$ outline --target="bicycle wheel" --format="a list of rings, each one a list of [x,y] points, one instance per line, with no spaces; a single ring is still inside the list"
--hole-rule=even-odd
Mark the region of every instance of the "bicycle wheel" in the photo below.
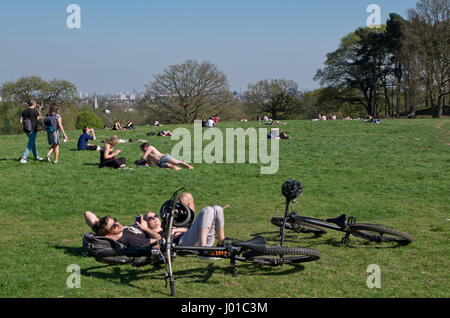
[[[409,234],[392,229],[382,226],[373,224],[359,223],[352,224],[347,224],[352,234],[356,236],[367,240],[372,241],[379,243],[386,242],[396,242],[406,244],[413,242],[413,237]]]
[[[324,228],[314,225],[296,220],[295,221],[295,216],[294,218],[295,222],[286,222],[285,228],[291,230],[292,230],[298,233],[312,233],[318,235],[326,234],[327,230]],[[275,217],[271,219],[272,224],[276,226],[281,227],[283,224],[284,218],[279,217]]]
[[[314,249],[308,248],[290,247],[270,246],[266,246],[264,254],[265,255],[252,257],[250,251],[244,254],[242,258],[236,258],[239,260],[252,263],[265,265],[278,266],[285,264],[301,263],[315,261],[320,259],[321,255],[320,251]]]

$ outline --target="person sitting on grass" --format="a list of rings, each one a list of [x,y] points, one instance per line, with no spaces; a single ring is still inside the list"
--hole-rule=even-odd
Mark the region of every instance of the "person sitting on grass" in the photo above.
[[[147,161],[147,166],[153,163],[160,167],[160,168],[177,170],[181,170],[180,166],[191,170],[195,168],[182,161],[175,159],[169,154],[161,154],[154,146],[150,146],[148,143],[144,143],[140,146],[144,154],[142,159]]]
[[[134,125],[133,125],[132,121],[128,121],[124,128],[124,129],[131,130],[129,129],[134,129]]]
[[[113,130],[123,130],[126,128],[123,128],[118,120],[117,121],[116,120],[112,129]]]
[[[98,151],[102,148],[98,147],[100,146],[88,144],[89,140],[96,140],[94,129],[87,126],[85,126],[82,131],[84,133],[79,137],[78,141],[77,148],[80,151],[85,150]],[[92,133],[92,136],[89,134]]]
[[[122,168],[127,168],[125,164],[126,160],[125,158],[115,158],[123,151],[121,150],[114,151],[114,147],[119,143],[119,139],[117,136],[113,136],[105,140],[105,144],[101,147],[100,154],[100,161],[99,168],[108,167],[117,169]]]

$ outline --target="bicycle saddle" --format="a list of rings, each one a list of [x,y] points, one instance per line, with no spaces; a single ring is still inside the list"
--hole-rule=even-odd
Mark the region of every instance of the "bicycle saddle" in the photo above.
[[[346,215],[344,214],[336,218],[328,219],[325,221],[327,222],[336,224],[341,227],[345,227],[346,223]]]

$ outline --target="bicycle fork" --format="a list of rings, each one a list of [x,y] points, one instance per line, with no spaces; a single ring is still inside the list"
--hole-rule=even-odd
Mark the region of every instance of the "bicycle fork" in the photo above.
[[[341,240],[341,242],[342,244],[347,246],[349,244],[350,240],[350,236],[351,232],[348,226],[350,224],[352,224],[356,222],[356,218],[352,217],[349,217],[347,220],[345,228],[345,235]]]

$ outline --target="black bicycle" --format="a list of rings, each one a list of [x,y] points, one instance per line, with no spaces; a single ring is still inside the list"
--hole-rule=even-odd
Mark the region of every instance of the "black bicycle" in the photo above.
[[[292,230],[298,233],[312,233],[318,236],[326,234],[328,229],[344,232],[345,236],[341,239],[341,243],[345,245],[349,244],[351,234],[369,241],[380,243],[387,242],[396,242],[400,244],[408,244],[413,242],[413,237],[406,233],[402,232],[376,224],[364,223],[356,223],[356,218],[352,217],[347,218],[345,214],[338,217],[324,220],[303,216],[297,215],[295,211],[289,212],[289,204],[295,200],[302,192],[303,185],[298,180],[289,180],[284,183],[282,187],[282,192],[286,198],[286,208],[284,217],[275,217],[271,219],[272,224],[280,227],[281,242],[283,242],[285,230]]]
[[[87,256],[94,257],[97,261],[111,265],[118,265],[129,264],[138,267],[155,264],[165,264],[166,268],[165,275],[165,280],[170,282],[171,296],[175,295],[174,277],[172,262],[177,255],[195,254],[207,258],[223,258],[230,259],[230,263],[233,267],[233,275],[237,275],[238,271],[237,262],[244,262],[262,265],[277,266],[314,261],[320,259],[321,255],[320,251],[310,248],[278,246],[268,246],[265,237],[256,237],[248,241],[242,241],[230,238],[225,239],[222,246],[212,247],[188,246],[180,246],[174,243],[171,236],[172,228],[186,226],[192,219],[192,211],[178,200],[178,193],[185,188],[180,188],[173,194],[171,199],[165,202],[160,212],[165,235],[164,239],[150,247],[138,248],[129,248],[118,246],[116,241],[105,238],[111,246],[94,248],[87,243],[84,254]],[[98,238],[87,232],[83,240],[89,241]]]

